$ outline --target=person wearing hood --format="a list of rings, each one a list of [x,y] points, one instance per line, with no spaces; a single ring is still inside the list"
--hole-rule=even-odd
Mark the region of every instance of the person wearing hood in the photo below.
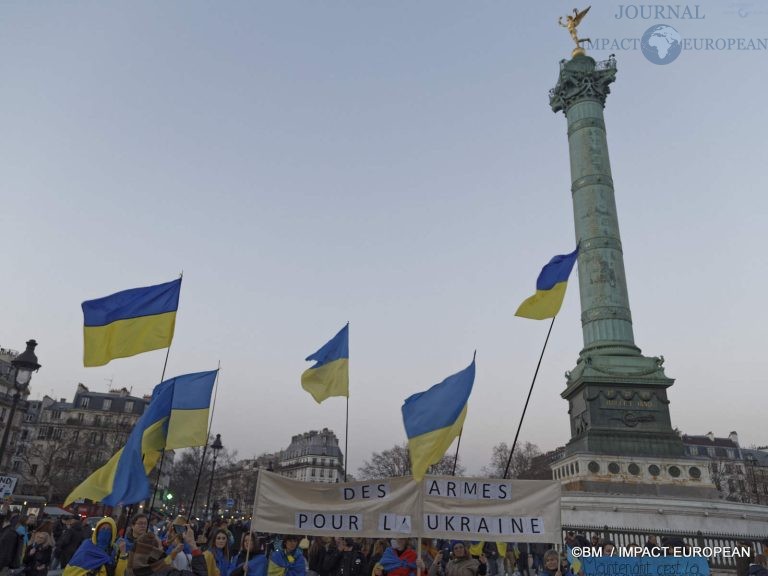
[[[755,556],[754,562],[750,564],[747,574],[749,576],[768,576],[768,557],[763,554],[759,554]]]
[[[70,560],[62,573],[62,576],[114,576],[116,556],[115,543],[117,531],[114,520],[108,516],[97,522],[90,539],[84,540]]]
[[[209,576],[204,556],[197,546],[193,530],[188,526],[183,536],[183,543],[176,546],[170,555],[166,554],[154,534],[146,533],[137,539],[129,563],[129,569],[133,576]],[[181,553],[183,546],[191,550],[191,561],[187,570],[180,570],[174,567],[173,562],[177,554]]]
[[[231,563],[230,568],[229,576],[267,576],[267,558],[265,554],[266,544],[263,539],[257,538],[255,534],[251,532],[242,534],[238,555],[234,557]]]
[[[484,554],[481,554],[478,559],[473,558],[469,553],[464,542],[458,541],[454,541],[451,548],[453,558],[449,560],[443,570],[443,551],[438,552],[428,572],[429,576],[485,576],[487,569],[487,560]]]
[[[306,561],[300,548],[298,549],[299,537],[295,535],[286,535],[283,539],[281,548],[272,553],[269,560],[268,569],[268,576],[306,576]]]

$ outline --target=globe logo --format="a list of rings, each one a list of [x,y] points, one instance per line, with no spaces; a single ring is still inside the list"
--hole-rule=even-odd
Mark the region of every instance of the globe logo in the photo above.
[[[675,28],[664,24],[652,26],[646,30],[641,39],[641,50],[645,57],[651,62],[658,65],[664,65],[669,64],[678,58],[682,50],[682,40],[681,36]]]

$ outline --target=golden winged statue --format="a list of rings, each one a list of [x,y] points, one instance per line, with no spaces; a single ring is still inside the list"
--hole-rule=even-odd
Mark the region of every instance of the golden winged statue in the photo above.
[[[579,38],[577,32],[577,27],[585,16],[590,11],[591,6],[588,6],[587,8],[580,12],[575,7],[573,11],[575,14],[566,16],[566,21],[564,24],[562,17],[559,18],[558,23],[562,27],[567,28],[578,49],[581,49],[580,43],[585,42],[589,42],[590,38]]]

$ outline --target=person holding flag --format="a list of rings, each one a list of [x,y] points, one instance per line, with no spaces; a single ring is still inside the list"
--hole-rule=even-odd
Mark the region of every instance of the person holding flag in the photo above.
[[[115,543],[117,531],[114,520],[108,516],[99,520],[94,529],[91,538],[83,541],[62,572],[62,576],[113,576],[116,559]]]
[[[436,557],[429,570],[428,576],[485,576],[487,572],[487,560],[484,554],[480,554],[479,558],[475,559],[469,554],[465,543],[461,541],[453,541],[451,549],[453,556],[447,563],[443,570],[443,551],[441,550]]]
[[[385,551],[379,562],[388,576],[413,576],[416,574],[417,562],[417,553],[411,546],[408,538],[391,539],[391,545]]]

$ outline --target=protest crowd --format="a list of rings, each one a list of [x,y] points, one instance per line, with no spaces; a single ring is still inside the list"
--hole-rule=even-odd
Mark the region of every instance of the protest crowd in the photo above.
[[[103,517],[92,529],[75,516],[58,519],[38,519],[34,516],[11,515],[3,518],[0,533],[0,576],[276,576],[415,576],[419,573],[426,576],[586,576],[571,555],[544,544],[477,542],[454,540],[423,540],[420,552],[416,539],[383,539],[267,534],[252,532],[247,520],[203,522],[179,516],[175,520],[159,522],[140,512],[128,520]],[[610,556],[614,543],[567,531],[562,550],[588,546]],[[768,561],[764,554],[756,554],[737,563],[737,576],[768,576]],[[661,547],[687,546],[682,539],[657,542],[654,535],[638,546],[649,550]]]

